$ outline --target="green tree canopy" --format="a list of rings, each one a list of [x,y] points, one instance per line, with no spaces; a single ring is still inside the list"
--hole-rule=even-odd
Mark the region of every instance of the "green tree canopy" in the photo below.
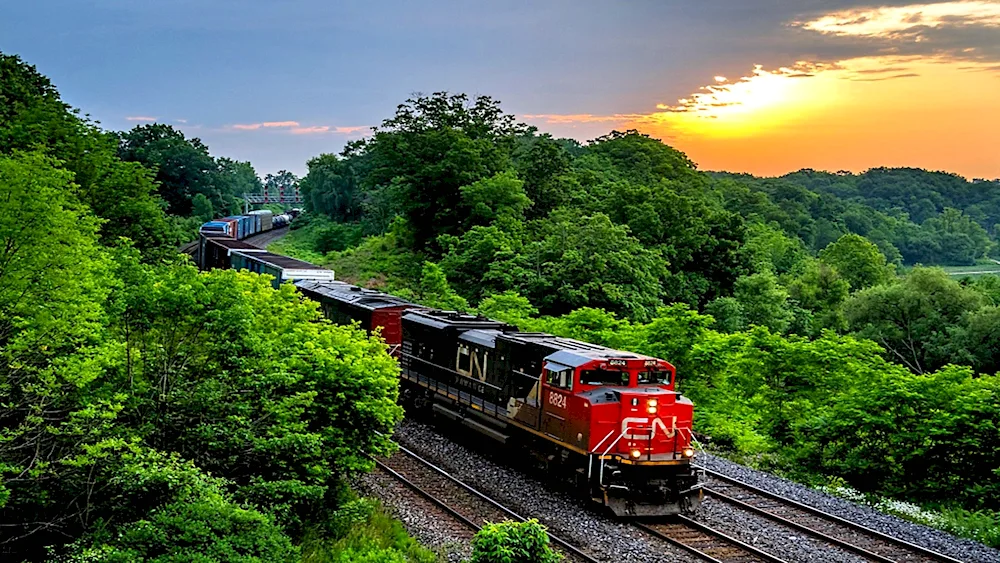
[[[819,253],[820,260],[833,268],[849,283],[852,290],[864,289],[889,281],[892,276],[892,268],[888,265],[885,257],[879,250],[877,246],[860,235],[852,234],[845,234],[835,242],[831,243]]]

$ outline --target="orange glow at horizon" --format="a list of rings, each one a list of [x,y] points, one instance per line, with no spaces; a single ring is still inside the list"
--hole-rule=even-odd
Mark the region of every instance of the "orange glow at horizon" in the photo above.
[[[641,114],[558,116],[523,116],[561,128],[574,123],[637,130],[649,134],[686,153],[702,170],[722,170],[772,176],[804,168],[859,171],[881,166],[910,166],[958,173],[969,178],[1000,178],[1000,73],[994,64],[931,58],[882,56],[851,59],[831,64],[817,65],[801,62],[789,68],[767,70],[757,65],[749,75],[737,80],[708,75],[713,83],[673,105],[657,104],[657,111]]]

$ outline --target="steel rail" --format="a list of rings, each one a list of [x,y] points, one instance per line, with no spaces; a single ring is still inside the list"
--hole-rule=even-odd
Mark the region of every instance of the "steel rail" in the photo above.
[[[516,521],[523,522],[528,519],[503,505],[486,494],[458,479],[445,470],[428,461],[419,455],[400,445],[396,444],[400,451],[467,492],[507,515]],[[599,563],[599,560],[589,555],[560,537],[549,533],[550,540],[564,551],[589,563]],[[450,514],[457,515],[455,509],[446,505],[444,501],[434,498],[432,494],[423,490],[381,462],[376,459],[376,463],[388,470],[395,476],[406,482],[408,486],[416,490],[423,496],[447,510]],[[473,526],[477,531],[482,528],[464,516],[458,517]]]
[[[768,563],[786,563],[784,560],[715,529],[684,516],[675,516],[676,520],[688,528],[723,541],[746,553],[750,554]],[[710,554],[667,534],[662,529],[665,525],[660,524],[661,530],[652,525],[641,523],[634,523],[636,527],[657,538],[680,548],[710,563],[725,563],[730,557],[720,559]],[[741,555],[734,555],[732,559],[745,561],[745,554]]]
[[[716,471],[702,467],[697,468],[720,481],[748,490],[754,494],[786,505],[833,523],[870,536],[887,543],[915,552],[920,555],[944,563],[963,563],[962,561],[876,530],[805,504],[779,495]],[[702,488],[708,494],[728,503],[736,505],[765,517],[814,536],[867,558],[884,563],[896,563],[897,560],[892,559],[830,536],[822,532],[794,522],[768,511],[720,493],[706,486]]]

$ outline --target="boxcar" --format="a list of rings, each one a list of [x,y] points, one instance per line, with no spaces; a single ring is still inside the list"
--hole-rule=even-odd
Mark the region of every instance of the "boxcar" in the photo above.
[[[325,316],[338,324],[347,324],[357,320],[363,329],[370,332],[380,327],[382,339],[390,346],[390,353],[397,356],[402,340],[401,318],[405,311],[422,307],[405,300],[382,292],[363,288],[342,282],[330,281],[302,280],[294,283],[303,294],[321,304]]]
[[[242,250],[233,250],[231,254],[231,267],[235,269],[244,269],[263,274],[268,274],[274,276],[273,285],[277,288],[282,282],[301,280],[315,280],[334,281],[334,271],[318,267],[310,263],[267,252],[258,252]]]
[[[232,251],[238,251],[254,253],[265,253],[266,251],[245,242],[221,236],[213,236],[201,235],[198,258],[198,264],[201,270],[220,269],[228,269],[232,267],[231,256]]]
[[[249,213],[251,215],[259,216],[260,225],[259,223],[259,232],[264,232],[272,230],[273,226],[272,224],[273,212],[269,210],[256,210]]]

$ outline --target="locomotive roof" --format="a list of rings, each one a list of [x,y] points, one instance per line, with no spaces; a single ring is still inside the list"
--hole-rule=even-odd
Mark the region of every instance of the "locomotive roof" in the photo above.
[[[523,342],[542,345],[555,351],[545,357],[545,360],[551,362],[574,368],[595,360],[615,358],[616,359],[654,359],[650,357],[573,339],[561,337],[545,333],[523,333],[505,333],[502,338]]]
[[[495,346],[497,336],[503,333],[502,331],[494,329],[475,329],[463,332],[459,337],[459,340],[494,348]]]
[[[375,290],[365,288],[337,281],[300,280],[294,284],[302,289],[314,292],[325,297],[341,302],[353,304],[366,309],[372,310],[390,307],[411,306],[416,306],[404,299]]]
[[[515,328],[502,322],[475,315],[471,315],[454,311],[444,311],[433,309],[411,311],[404,314],[402,319],[436,329],[453,328],[461,330],[482,329],[489,329],[510,330]]]

